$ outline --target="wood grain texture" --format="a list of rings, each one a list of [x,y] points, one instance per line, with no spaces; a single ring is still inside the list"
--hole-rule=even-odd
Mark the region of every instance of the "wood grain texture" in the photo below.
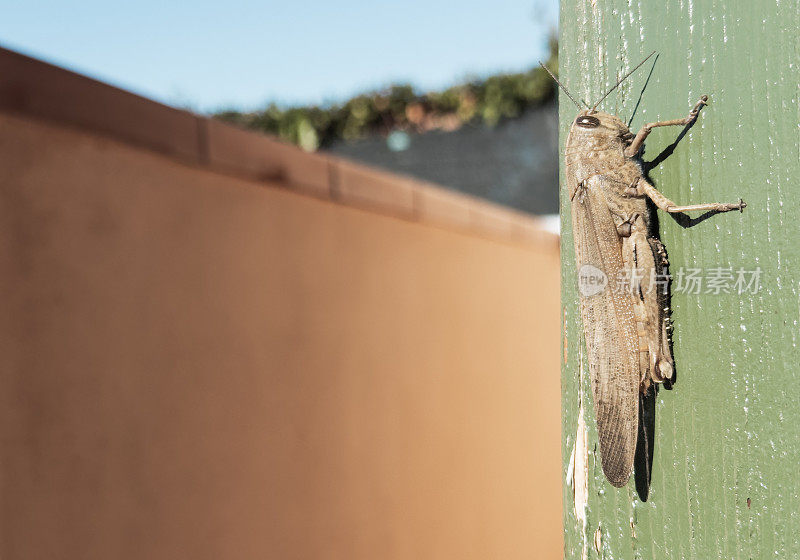
[[[687,292],[673,289],[674,347],[677,381],[672,391],[661,390],[656,401],[655,452],[649,501],[638,501],[633,480],[623,489],[614,489],[603,477],[596,445],[597,433],[588,379],[579,380],[582,341],[567,185],[561,183],[564,365],[562,370],[563,460],[565,475],[576,438],[580,399],[587,417],[589,458],[588,501],[585,524],[576,517],[571,483],[564,485],[565,558],[792,558],[800,556],[800,475],[800,393],[797,342],[800,337],[800,244],[799,197],[790,195],[800,177],[800,107],[798,103],[800,0],[725,2],[717,0],[684,0],[673,2],[561,0],[560,69],[562,80],[579,99],[594,100],[653,49],[660,53],[654,66],[648,63],[601,106],[628,121],[639,102],[631,127],[635,131],[647,122],[683,117],[702,93],[710,95],[709,105],[669,157],[649,173],[657,187],[677,204],[743,199],[749,204],[744,213],[718,214],[689,227],[659,211],[660,233],[668,251],[673,275],[681,268],[708,271],[718,267],[761,271],[761,290],[755,294]],[[677,139],[680,128],[656,128],[647,140],[644,159],[649,162]],[[562,93],[560,109],[561,147],[577,110]]]

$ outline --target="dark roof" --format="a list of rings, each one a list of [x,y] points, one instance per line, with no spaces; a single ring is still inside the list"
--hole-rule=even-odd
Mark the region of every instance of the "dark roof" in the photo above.
[[[482,125],[466,125],[454,131],[434,131],[418,134],[410,133],[398,143],[408,142],[408,148],[392,152],[385,136],[378,136],[356,141],[336,143],[328,149],[329,152],[389,170],[413,176],[533,214],[553,214],[558,212],[558,127],[556,105],[554,101],[523,113],[520,117],[503,121],[494,127]]]

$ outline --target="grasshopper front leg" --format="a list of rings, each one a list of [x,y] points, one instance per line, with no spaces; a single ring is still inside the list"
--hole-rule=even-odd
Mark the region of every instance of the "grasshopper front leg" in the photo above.
[[[740,198],[738,203],[704,203],[691,205],[679,206],[669,199],[643,178],[640,177],[637,183],[636,188],[639,194],[645,195],[652,200],[655,205],[662,210],[671,213],[677,213],[691,211],[705,211],[726,212],[736,210],[741,211],[748,205]]]
[[[654,127],[673,126],[685,126],[691,124],[697,119],[700,109],[707,104],[708,96],[703,94],[700,99],[691,111],[687,117],[680,119],[676,119],[651,123],[644,125],[636,135],[629,146],[624,151],[625,156],[630,157],[635,157],[639,152],[646,139]]]

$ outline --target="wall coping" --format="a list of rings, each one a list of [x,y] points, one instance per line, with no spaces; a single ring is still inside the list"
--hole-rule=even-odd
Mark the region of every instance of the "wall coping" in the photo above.
[[[219,120],[180,110],[40,60],[0,47],[0,110],[79,128],[159,153],[191,165],[284,188],[340,204],[423,224],[505,242],[529,244],[559,244],[558,236],[543,229],[540,220],[534,216],[416,179],[367,166],[323,153],[310,153],[266,135],[242,129]]]

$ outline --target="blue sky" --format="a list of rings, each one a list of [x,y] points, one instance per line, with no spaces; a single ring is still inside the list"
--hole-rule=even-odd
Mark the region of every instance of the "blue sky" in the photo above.
[[[286,104],[320,103],[343,99],[353,94],[395,82],[410,82],[424,90],[444,87],[468,76],[527,69],[546,56],[546,36],[557,24],[557,0],[448,0],[355,0],[288,2],[260,2],[239,0],[179,2],[140,0],[135,2],[0,0],[0,44],[167,103],[200,111],[212,111],[224,108],[254,109],[273,101]]]

